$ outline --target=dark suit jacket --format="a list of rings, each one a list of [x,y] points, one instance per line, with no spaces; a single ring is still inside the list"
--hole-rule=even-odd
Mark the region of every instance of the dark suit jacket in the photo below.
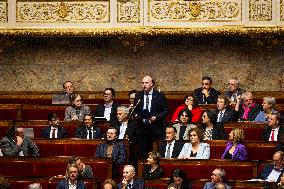
[[[57,189],[69,189],[69,183],[67,179],[62,179],[64,180],[60,180],[57,185],[56,188]],[[79,180],[77,182],[76,188],[79,189],[87,189],[87,188],[83,181]]]
[[[126,152],[125,147],[123,143],[124,142],[116,141],[115,140],[112,155],[112,159],[116,164],[117,165],[123,165],[125,163],[126,159]],[[98,145],[96,150],[95,157],[107,157],[107,143],[103,143]]]
[[[254,121],[259,112],[263,109],[262,108],[259,104],[255,104],[255,107],[249,112],[248,116],[248,120],[245,120],[241,117],[243,117],[244,111],[242,107],[242,103],[241,102],[239,109],[239,111],[237,113],[238,116],[237,117],[242,121]]]
[[[265,126],[263,130],[262,137],[263,140],[265,141],[269,141],[269,139],[271,132],[272,128],[269,126]],[[279,129],[277,137],[277,141],[283,141],[284,137],[284,130],[282,126],[280,126]]]
[[[143,189],[144,187],[144,181],[141,179],[134,179],[133,182],[133,184],[131,188],[134,189]],[[122,183],[120,183],[117,185],[118,189],[122,189]]]
[[[87,137],[87,132],[88,134],[86,126],[84,124],[80,124],[76,129],[75,133],[75,137],[78,138],[82,138],[86,139]],[[101,138],[101,132],[100,128],[96,127],[93,126],[93,139],[100,138]]]
[[[235,111],[229,108],[226,108],[226,109],[222,117],[221,122],[224,123],[229,122],[236,121],[236,118]],[[217,116],[218,114],[220,112],[217,112]]]
[[[117,124],[118,120],[117,119],[117,107],[121,105],[120,104],[113,102],[111,110],[110,119],[110,124]],[[104,104],[99,104],[96,106],[95,113],[95,117],[104,117],[104,114],[105,108]]]
[[[129,140],[132,141],[136,141],[137,137],[137,122],[134,120],[130,120],[132,119],[128,120],[127,127],[125,134],[127,134]],[[118,132],[118,137],[120,133],[120,129],[121,123],[119,122],[117,123],[112,125],[112,127],[113,127],[117,128]]]
[[[183,147],[184,143],[176,140],[174,145],[172,154],[171,158],[177,158],[179,155]],[[158,150],[160,153],[162,158],[165,158],[165,154],[166,150],[167,142],[163,142],[159,147]]]
[[[266,165],[265,165],[260,175],[257,176],[258,179],[266,180],[269,175],[274,168],[274,165],[270,164]],[[280,179],[283,173],[284,173],[284,169],[282,169],[281,172],[280,176],[278,177],[277,182],[280,182]]]
[[[15,157],[19,156],[19,152],[22,151],[23,151],[24,156],[39,156],[39,150],[37,146],[30,138],[26,137],[24,137],[23,142],[21,146],[16,145],[16,143],[11,139],[7,137],[4,137],[0,142],[0,146],[3,156],[11,157]]]
[[[153,90],[152,97],[151,105],[151,109],[149,113],[151,118],[151,116],[156,116],[156,121],[150,124],[150,129],[154,136],[162,136],[166,127],[166,118],[168,114],[169,110],[169,108],[165,97],[163,93],[156,91],[158,90]],[[144,100],[144,93],[145,92],[141,91],[136,94],[135,104],[138,104],[135,110],[135,115],[136,113],[139,120],[139,125],[143,124],[142,119],[144,116],[143,110]],[[139,104],[138,101],[138,100],[140,100]]]
[[[57,138],[67,138],[67,129],[61,126],[58,126],[58,129]],[[42,134],[42,138],[46,138],[46,139],[50,138],[50,136],[51,126],[48,126],[42,129],[42,131],[41,136]]]
[[[228,138],[226,132],[225,133],[224,127],[222,123],[215,123],[213,127],[212,138],[212,140],[226,140]],[[202,124],[200,126],[200,130],[201,128],[204,132],[206,128],[206,125]]]
[[[229,99],[231,99],[232,93],[229,89],[228,91],[224,91],[224,96],[228,98]],[[237,96],[239,96],[243,93],[245,92],[245,91],[239,88],[238,88],[237,92]]]
[[[220,92],[214,89],[215,88],[210,88],[209,91],[209,95],[206,99],[205,97],[203,93],[202,92],[202,88],[198,88],[194,90],[194,94],[196,97],[199,105],[200,104],[215,104],[217,103],[218,95],[220,95]],[[203,97],[204,96],[204,100]]]

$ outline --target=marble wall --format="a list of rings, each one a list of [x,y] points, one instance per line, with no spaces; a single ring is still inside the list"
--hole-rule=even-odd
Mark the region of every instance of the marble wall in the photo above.
[[[284,91],[284,50],[283,46],[266,47],[257,45],[250,39],[238,38],[202,37],[198,38],[182,37],[169,38],[165,37],[155,38],[147,38],[147,45],[134,52],[132,48],[123,46],[121,42],[115,38],[48,38],[18,38],[13,46],[0,53],[0,91],[62,91],[62,83],[66,80],[73,80],[78,91],[100,91],[107,87],[112,87],[118,91],[127,91],[133,89],[139,89],[141,78],[145,75],[152,75],[156,81],[159,88],[164,91],[190,91],[200,86],[202,76],[212,76],[214,88],[222,90],[227,86],[227,80],[232,76],[239,76],[242,88],[255,91]]]

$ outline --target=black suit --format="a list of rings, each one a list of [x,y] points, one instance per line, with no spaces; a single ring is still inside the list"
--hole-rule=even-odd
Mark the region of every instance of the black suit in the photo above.
[[[173,149],[171,158],[177,158],[179,155],[183,147],[184,143],[176,140],[175,141]],[[167,142],[163,142],[158,148],[158,150],[162,158],[165,158],[165,154],[167,149],[166,150]]]
[[[199,105],[200,104],[216,104],[217,102],[218,97],[220,94],[221,93],[213,88],[210,88],[209,91],[209,96],[206,98],[204,94],[202,92],[203,89],[202,88],[198,88],[194,90],[194,94],[196,97]]]
[[[130,187],[133,189],[143,189],[144,187],[144,181],[141,179],[134,179],[133,181],[133,185]],[[119,183],[117,186],[118,189],[122,189],[122,183]]]
[[[128,120],[127,125],[127,126],[126,130],[125,135],[127,135],[129,140],[131,141],[135,141],[137,138],[137,122],[134,120]],[[121,123],[119,122],[116,123],[111,125],[111,126],[116,128],[118,131],[118,136],[120,135],[120,131]],[[125,136],[124,137],[125,139]]]
[[[87,138],[87,134],[88,134],[87,128],[84,124],[80,124],[76,129],[75,133],[75,137],[77,138],[81,138],[85,139]],[[96,139],[101,137],[101,132],[100,128],[94,127],[93,125],[93,131],[92,129],[93,133],[93,139]]]
[[[117,116],[117,107],[121,105],[117,103],[115,103],[113,102],[110,115],[110,124],[116,124],[118,123]],[[103,104],[99,104],[96,106],[95,113],[95,117],[104,117],[105,105]]]
[[[224,113],[223,114],[220,122],[221,122],[223,123],[236,121],[235,111],[229,108],[226,108]],[[217,117],[219,112],[219,110],[217,113]]]
[[[226,133],[224,129],[224,127],[222,123],[215,123],[213,126],[212,136],[212,140],[226,140],[228,138]],[[200,126],[200,130],[201,128],[204,132],[206,130],[206,126],[205,124],[201,124]]]
[[[58,126],[57,138],[67,138],[67,129],[61,126]],[[42,129],[42,133],[41,134],[42,138],[46,138],[46,139],[50,138],[50,136],[51,126],[47,126],[49,127],[46,127]]]
[[[169,111],[168,105],[165,97],[163,93],[156,91],[158,90],[153,90],[150,110],[143,110],[144,100],[144,91],[141,91],[136,94],[135,104],[137,104],[134,115],[138,121],[138,129],[139,127],[138,133],[139,135],[138,140],[140,148],[140,153],[141,157],[146,159],[147,157],[148,152],[152,150],[152,141],[156,139],[163,139],[164,137],[165,129],[167,125],[166,122],[166,118]],[[143,120],[146,116],[149,118],[155,115],[156,119],[155,121],[150,123],[148,122],[143,122]],[[144,113],[146,112],[147,114]]]
[[[272,128],[273,127],[267,126],[265,126],[263,130],[262,137],[263,140],[265,141],[269,141],[270,136]],[[284,130],[282,126],[280,126],[279,129],[277,137],[277,141],[283,141],[284,137]]]

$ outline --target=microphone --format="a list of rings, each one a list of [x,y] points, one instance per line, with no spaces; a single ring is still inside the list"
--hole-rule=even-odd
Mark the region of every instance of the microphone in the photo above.
[[[135,109],[141,101],[141,99],[138,99],[137,103],[135,105],[132,109],[132,110],[129,115],[129,117],[131,117]]]

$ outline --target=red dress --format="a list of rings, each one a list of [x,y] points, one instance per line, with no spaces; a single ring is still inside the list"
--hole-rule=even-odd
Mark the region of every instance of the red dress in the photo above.
[[[193,107],[191,111],[193,118],[192,116],[192,121],[190,122],[195,123],[201,122],[201,119],[203,112],[199,107]],[[172,118],[171,120],[172,122],[176,122],[177,118],[178,120],[178,115],[180,111],[187,107],[187,105],[183,104],[179,106],[178,106],[174,113]]]

